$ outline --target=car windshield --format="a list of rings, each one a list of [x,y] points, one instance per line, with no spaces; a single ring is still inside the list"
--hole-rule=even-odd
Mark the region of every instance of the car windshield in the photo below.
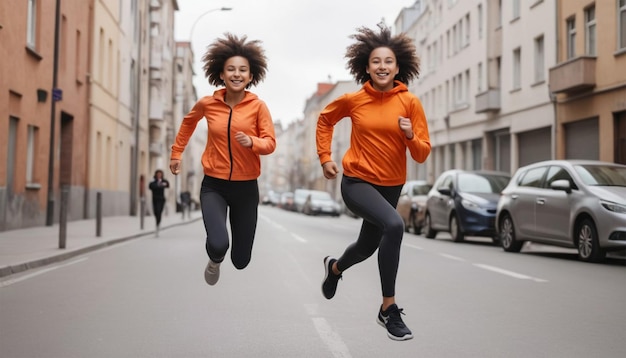
[[[500,193],[505,188],[509,181],[508,177],[500,175],[477,174],[471,173],[461,173],[458,178],[458,189],[460,192],[477,193]]]
[[[419,195],[427,195],[431,188],[431,186],[429,185],[417,185],[413,187],[413,194],[414,196]]]
[[[584,183],[591,186],[626,186],[626,168],[617,166],[599,165],[577,165],[575,168],[576,172],[580,175]]]

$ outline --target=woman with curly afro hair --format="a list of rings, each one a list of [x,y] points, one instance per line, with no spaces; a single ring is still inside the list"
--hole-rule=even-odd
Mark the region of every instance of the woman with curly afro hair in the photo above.
[[[350,145],[342,160],[343,173],[341,181],[341,193],[347,207],[364,220],[357,240],[346,248],[342,255],[336,259],[330,256],[324,258],[325,274],[322,285],[322,293],[329,300],[335,295],[338,281],[346,269],[372,256],[378,249],[378,263],[382,294],[382,304],[378,310],[377,322],[387,329],[388,337],[395,340],[405,340],[413,338],[412,333],[401,318],[402,310],[395,304],[395,287],[404,228],[404,223],[396,208],[401,190],[406,181],[407,147],[413,160],[423,164],[430,153],[431,147],[425,114],[418,98],[409,92],[406,83],[419,76],[419,60],[412,40],[404,34],[393,36],[387,26],[380,26],[380,32],[360,27],[357,34],[350,36],[357,41],[346,49],[347,68],[362,87],[359,91],[342,95],[326,106],[318,118],[316,133],[317,150],[324,175],[327,179],[336,179],[340,169],[331,156],[331,143],[335,124],[345,117],[350,117],[352,124]]]
[[[260,155],[269,155],[275,150],[276,142],[273,121],[266,105],[258,96],[246,89],[259,83],[266,77],[267,61],[260,40],[248,41],[246,36],[240,37],[227,33],[212,43],[203,57],[205,75],[211,85],[222,88],[215,91],[212,95],[201,98],[184,118],[171,149],[170,170],[176,176],[180,171],[182,154],[199,121],[204,118],[208,127],[207,143],[201,159],[204,175],[200,195],[201,208],[206,232],[206,249],[209,259],[204,272],[205,281],[210,285],[215,285],[219,278],[220,266],[230,246],[226,222],[228,214],[232,237],[231,261],[238,270],[244,268],[250,263],[258,216],[259,192],[257,179],[260,175]]]

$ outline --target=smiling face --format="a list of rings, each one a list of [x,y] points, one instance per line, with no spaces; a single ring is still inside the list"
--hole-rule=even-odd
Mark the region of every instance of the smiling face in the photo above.
[[[392,50],[386,47],[380,47],[375,49],[370,53],[368,65],[366,71],[371,77],[373,86],[376,90],[384,92],[392,89],[394,84],[394,78],[399,72],[399,68],[396,61],[396,57]]]
[[[230,57],[225,63],[223,71],[220,75],[220,79],[224,81],[227,91],[233,93],[244,91],[247,85],[251,82],[252,78],[249,62],[245,57],[239,56]]]

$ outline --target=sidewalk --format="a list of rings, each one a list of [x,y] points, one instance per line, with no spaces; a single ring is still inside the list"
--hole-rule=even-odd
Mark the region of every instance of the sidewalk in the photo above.
[[[150,216],[144,217],[143,231],[141,228],[140,217],[126,216],[102,217],[101,236],[96,237],[96,220],[92,219],[68,222],[66,228],[66,241],[64,250],[59,248],[59,225],[36,227],[0,232],[0,278],[42,266],[61,261],[92,251],[132,239],[155,234],[155,224],[154,217]],[[164,216],[161,223],[161,231],[170,227],[187,224],[201,219],[201,211],[193,211],[189,218],[182,219],[181,213]]]

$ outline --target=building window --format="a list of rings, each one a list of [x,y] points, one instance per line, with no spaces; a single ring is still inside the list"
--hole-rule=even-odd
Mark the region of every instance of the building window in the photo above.
[[[626,49],[626,0],[619,0],[617,12],[617,32],[618,30],[617,39],[617,46],[620,51]]]
[[[26,184],[36,183],[36,178],[35,174],[37,164],[35,158],[38,151],[37,145],[38,143],[38,129],[36,126],[28,125],[27,136],[27,142],[26,165]]]
[[[9,117],[8,136],[7,144],[6,171],[7,176],[6,179],[6,187],[9,194],[12,195],[14,191],[15,170],[16,160],[17,146],[18,118],[14,117]]]
[[[482,62],[478,64],[477,73],[477,89],[478,93],[481,93],[482,91],[483,73],[483,66]]]
[[[512,1],[513,13],[513,20],[514,20],[520,17],[520,0],[514,0]]]
[[[545,37],[541,36],[536,38],[534,42],[535,44],[534,64],[535,74],[534,78],[536,83],[544,81],[545,77],[544,70],[545,66],[544,45],[544,38]]]
[[[518,48],[513,51],[513,90],[520,89],[521,87],[521,50],[522,49]]]
[[[595,10],[595,6],[591,6],[585,10],[585,40],[586,54],[592,56],[596,56],[596,25]]]
[[[469,45],[470,41],[470,28],[471,30],[470,23],[470,15],[468,12],[465,17],[465,26],[464,41],[464,45],[467,46]]]
[[[573,58],[576,56],[575,45],[576,37],[575,18],[573,17],[566,21],[567,35],[567,58],[568,60]]]
[[[28,0],[27,17],[27,46],[35,50],[36,46],[37,14],[37,0]]]
[[[482,4],[479,4],[478,7],[478,14],[477,18],[478,26],[478,38],[481,39],[483,38],[483,9]]]

